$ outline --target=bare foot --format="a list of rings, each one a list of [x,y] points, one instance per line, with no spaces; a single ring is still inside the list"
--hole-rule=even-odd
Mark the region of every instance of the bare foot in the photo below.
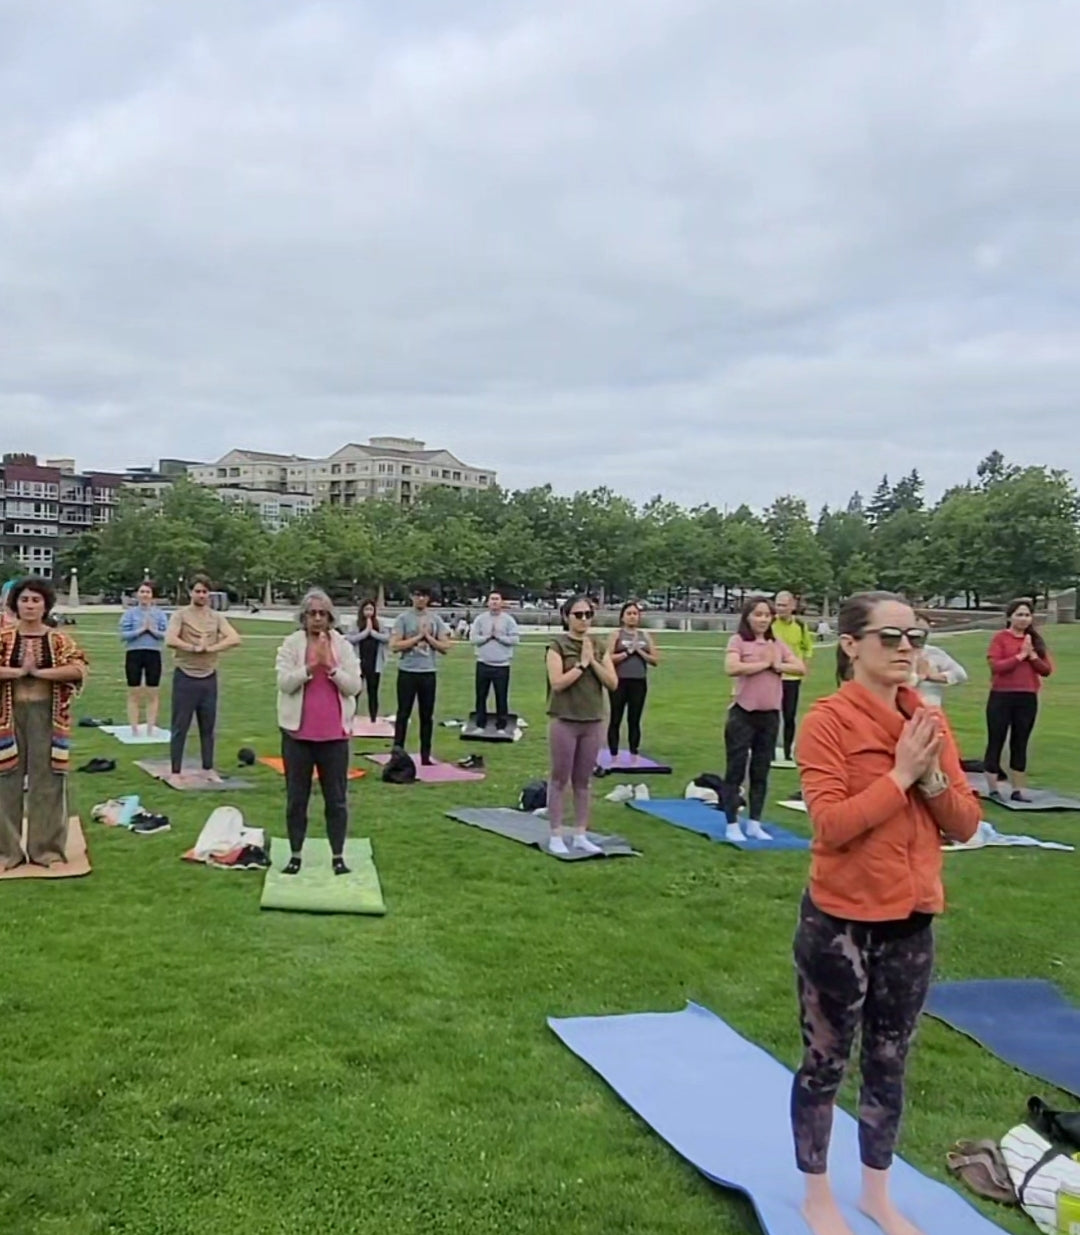
[[[801,1208],[802,1214],[813,1235],[855,1235],[844,1218],[834,1198],[829,1196],[807,1197]]]
[[[872,1202],[864,1197],[859,1204],[860,1211],[873,1220],[886,1235],[923,1235],[922,1231],[899,1212],[889,1200]]]

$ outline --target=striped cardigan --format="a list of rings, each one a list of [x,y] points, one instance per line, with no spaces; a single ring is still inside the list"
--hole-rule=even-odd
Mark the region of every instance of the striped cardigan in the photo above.
[[[51,759],[53,772],[65,774],[69,768],[72,721],[72,702],[82,689],[82,681],[52,683],[52,726]],[[20,754],[16,738],[14,714],[15,682],[11,680],[0,681],[0,774],[12,772],[19,766]],[[54,667],[78,665],[84,668],[89,664],[86,655],[69,635],[51,628],[46,635],[49,651],[49,663]],[[17,640],[17,628],[0,629],[0,667],[11,667]]]

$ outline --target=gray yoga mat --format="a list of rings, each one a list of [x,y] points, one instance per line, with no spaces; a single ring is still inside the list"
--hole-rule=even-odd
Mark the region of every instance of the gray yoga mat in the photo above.
[[[1080,811],[1080,799],[1057,793],[1051,790],[1033,789],[1023,790],[1031,802],[1015,802],[1010,800],[1012,786],[1006,782],[1000,782],[1001,801],[990,799],[988,794],[985,775],[978,773],[967,773],[967,782],[980,798],[1009,810],[1018,811]]]
[[[640,856],[625,839],[612,835],[603,835],[588,831],[587,836],[603,850],[602,855],[590,855],[572,851],[567,855],[551,855],[546,847],[550,833],[547,821],[530,813],[508,808],[465,808],[446,812],[447,817],[540,849],[548,856],[571,861],[583,860],[593,856],[613,857],[622,856]]]

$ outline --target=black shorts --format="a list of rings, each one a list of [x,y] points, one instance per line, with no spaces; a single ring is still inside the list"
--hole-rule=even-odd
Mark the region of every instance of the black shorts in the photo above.
[[[162,657],[159,651],[152,649],[137,649],[126,652],[125,667],[126,680],[128,688],[136,688],[142,685],[145,676],[145,685],[150,688],[159,688],[162,674]]]

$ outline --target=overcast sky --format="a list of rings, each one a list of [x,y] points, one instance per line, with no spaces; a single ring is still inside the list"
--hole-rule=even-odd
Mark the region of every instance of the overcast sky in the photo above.
[[[212,460],[234,445],[315,455],[380,432],[409,433],[497,471],[509,488],[551,481],[559,491],[606,484],[633,497],[758,504],[797,491],[817,507],[919,465],[932,492],[969,474],[994,447],[1016,461],[1076,467],[1080,436],[1080,72],[1080,9],[1064,0],[566,0],[182,0],[0,0],[0,445],[117,469],[168,455]]]

